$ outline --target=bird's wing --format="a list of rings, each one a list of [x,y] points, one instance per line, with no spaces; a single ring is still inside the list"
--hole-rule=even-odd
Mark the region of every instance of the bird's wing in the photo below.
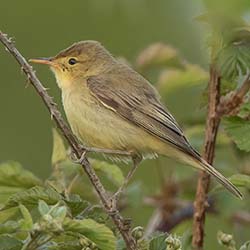
[[[130,74],[124,75],[122,71],[113,72],[112,74],[108,73],[97,76],[92,76],[87,79],[87,85],[93,95],[97,98],[100,103],[130,122],[142,128],[151,134],[166,142],[171,144],[184,152],[197,157],[197,153],[190,145],[184,136],[181,129],[173,117],[161,103],[155,90],[144,78],[134,71],[127,72],[128,68],[125,72]]]

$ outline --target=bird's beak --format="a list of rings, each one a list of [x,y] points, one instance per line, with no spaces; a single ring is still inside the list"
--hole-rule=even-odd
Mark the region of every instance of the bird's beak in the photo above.
[[[38,58],[34,59],[29,59],[29,62],[40,64],[44,64],[47,65],[54,67],[58,67],[59,65],[51,60],[53,59],[51,58]]]

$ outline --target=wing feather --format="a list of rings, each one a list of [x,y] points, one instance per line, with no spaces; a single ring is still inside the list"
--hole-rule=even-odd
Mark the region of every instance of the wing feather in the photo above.
[[[172,115],[169,112],[161,103],[154,88],[142,77],[138,74],[131,70],[129,77],[125,78],[123,73],[118,70],[115,72],[102,74],[101,76],[92,76],[87,79],[87,85],[91,93],[107,108],[111,109],[125,119],[128,120],[135,125],[139,126],[149,133],[168,143],[189,154],[198,158],[201,156],[192,148],[184,136],[182,131]],[[128,89],[130,90],[128,95]]]

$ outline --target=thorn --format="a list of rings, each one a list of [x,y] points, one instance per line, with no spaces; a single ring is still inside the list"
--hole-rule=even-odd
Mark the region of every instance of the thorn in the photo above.
[[[30,80],[29,77],[28,77],[25,84],[25,88],[27,89],[28,88],[30,84]]]
[[[13,44],[15,43],[15,37],[9,37],[8,41]],[[7,35],[6,36],[7,38]]]
[[[23,66],[20,67],[21,73],[21,74],[25,74],[25,71]]]
[[[52,121],[55,116],[55,112],[51,110],[51,119]]]
[[[43,90],[46,91],[50,90],[50,88],[44,87],[43,86]],[[51,97],[51,99],[52,99],[52,98]]]

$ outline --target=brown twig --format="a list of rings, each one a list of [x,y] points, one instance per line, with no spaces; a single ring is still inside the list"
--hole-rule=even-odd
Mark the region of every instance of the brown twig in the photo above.
[[[78,142],[74,136],[66,123],[63,119],[61,114],[51,96],[49,96],[46,90],[42,84],[36,76],[35,72],[25,59],[16,48],[14,44],[10,38],[5,34],[0,31],[0,40],[3,44],[16,60],[19,64],[26,75],[29,81],[33,86],[42,99],[45,105],[48,109],[50,113],[52,118],[69,144],[76,157],[80,159],[84,151],[82,147]],[[127,222],[120,214],[116,207],[113,206],[113,202],[109,198],[106,191],[92,167],[89,162],[87,158],[83,157],[81,163],[83,168],[90,180],[97,193],[102,204],[104,208],[107,213],[112,219],[122,236],[126,244],[128,250],[136,250],[136,244],[133,237],[131,235],[131,231],[128,227]]]
[[[219,104],[220,98],[220,77],[218,73],[212,64],[210,68],[210,73],[208,101],[208,111],[206,123],[205,139],[203,153],[203,157],[208,163],[212,164],[214,157],[214,153],[217,133],[220,122],[220,118],[217,113],[217,108]],[[205,172],[201,172],[199,176],[196,193],[196,196],[194,204],[195,211],[193,221],[193,234],[192,245],[195,250],[199,250],[203,249],[204,234],[205,214],[207,207],[207,195],[209,187],[210,181],[210,175]]]
[[[217,109],[217,113],[220,117],[224,115],[233,115],[236,113],[238,113],[238,109],[240,106],[244,101],[245,97],[248,92],[250,88],[250,75],[247,75],[247,76],[240,88],[230,93],[224,97],[221,97],[221,99],[220,104],[219,104]]]
[[[220,77],[218,72],[212,64],[210,68],[210,73],[208,101],[208,111],[206,123],[205,140],[204,144],[203,157],[208,163],[212,164],[214,158],[214,154],[216,141],[216,137],[220,122],[222,116],[236,114],[239,112],[239,108],[244,101],[245,97],[248,92],[250,88],[250,75],[247,76],[243,83],[241,87],[227,95],[226,97],[220,97]],[[210,181],[210,175],[204,172],[201,172],[199,178],[197,186],[196,195],[194,206],[195,209],[193,225],[193,234],[192,245],[195,250],[202,250],[203,248],[204,234],[205,216],[207,204],[207,195],[209,187]]]

